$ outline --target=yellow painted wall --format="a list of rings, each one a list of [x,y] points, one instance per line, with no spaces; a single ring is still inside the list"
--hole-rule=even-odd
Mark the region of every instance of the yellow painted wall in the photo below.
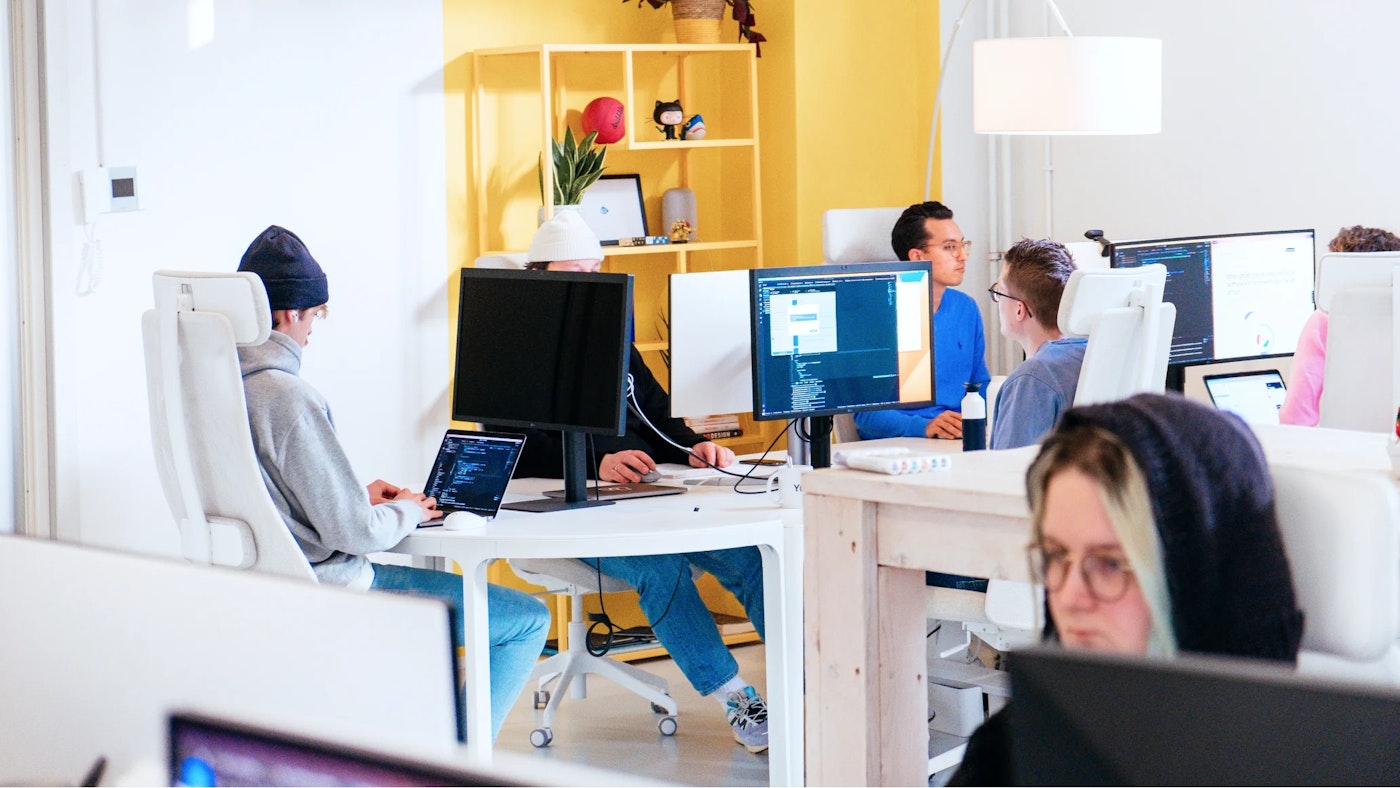
[[[938,64],[938,5],[930,0],[879,0],[875,3],[841,0],[756,0],[757,28],[767,36],[759,66],[762,209],[766,266],[820,263],[821,212],[830,208],[904,205],[922,199],[927,134]],[[444,0],[446,117],[450,270],[469,263],[482,250],[476,237],[475,176],[470,161],[472,50],[541,43],[657,43],[675,41],[669,11],[613,0],[515,0],[505,3],[476,0]],[[724,40],[737,40],[737,24],[725,19]]]

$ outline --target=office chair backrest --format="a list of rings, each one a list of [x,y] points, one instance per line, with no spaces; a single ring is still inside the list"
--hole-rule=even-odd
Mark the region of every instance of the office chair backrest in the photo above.
[[[1334,656],[1357,664],[1381,660],[1400,639],[1400,495],[1388,474],[1377,471],[1330,471],[1317,468],[1271,464],[1279,522],[1300,608],[1305,616],[1302,650]]]
[[[153,275],[156,307],[142,316],[153,445],[164,494],[179,526],[183,554],[190,561],[266,571],[315,581],[315,575],[270,498],[253,448],[236,346],[261,344],[270,336],[271,316],[265,289],[255,274],[158,271]]]
[[[475,259],[474,268],[504,269],[510,270],[517,269],[526,269],[528,262],[528,255],[521,253],[509,253],[505,254],[480,256]]]
[[[1392,283],[1400,261],[1400,253],[1325,254],[1319,262],[1316,292],[1318,309],[1328,313],[1328,324],[1322,398],[1319,404],[1319,426],[1342,429],[1391,432],[1400,390],[1400,372],[1395,361],[1394,290]]]
[[[1063,294],[1057,319],[1059,329],[1066,336],[1089,337],[1074,400],[1076,406],[1117,400],[1142,392],[1162,392],[1165,387],[1166,368],[1176,313],[1175,306],[1162,300],[1166,276],[1166,268],[1158,263],[1141,267],[1104,270],[1077,270],[1072,273]]]
[[[832,209],[824,212],[822,227],[823,256],[826,263],[848,263],[883,262],[899,259],[891,246],[891,234],[896,222],[906,208],[894,208]]]

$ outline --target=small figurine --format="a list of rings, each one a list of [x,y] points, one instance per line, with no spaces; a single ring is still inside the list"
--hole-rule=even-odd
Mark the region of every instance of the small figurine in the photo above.
[[[667,140],[676,140],[676,127],[684,122],[684,114],[679,99],[669,102],[656,101],[653,116],[654,121],[662,125],[657,127],[657,131],[664,131]]]
[[[697,114],[691,117],[683,126],[680,131],[680,140],[699,140],[704,138],[706,133],[705,125],[701,115]]]
[[[669,237],[672,243],[685,243],[689,241],[691,230],[691,225],[686,219],[677,219],[671,225],[669,233]]]

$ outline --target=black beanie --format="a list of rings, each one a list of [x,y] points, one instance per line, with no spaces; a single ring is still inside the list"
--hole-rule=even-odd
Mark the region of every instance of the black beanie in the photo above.
[[[1073,408],[1066,412],[1056,431],[1090,423],[1111,433],[1127,447],[1145,478],[1163,551],[1163,560],[1178,649],[1295,662],[1302,633],[1302,613],[1297,607],[1290,571],[1276,517],[1272,480],[1261,447],[1249,428],[1238,417],[1180,396],[1141,394],[1123,401]]]
[[[257,236],[247,249],[241,259],[238,271],[256,273],[264,282],[271,310],[303,309],[328,303],[328,281],[323,271],[300,238],[288,230],[273,224]]]

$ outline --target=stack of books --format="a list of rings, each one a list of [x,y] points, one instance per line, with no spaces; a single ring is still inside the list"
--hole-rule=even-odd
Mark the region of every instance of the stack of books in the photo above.
[[[727,414],[699,417],[686,417],[684,420],[688,427],[697,433],[711,440],[723,438],[739,437],[744,434],[737,414]]]

